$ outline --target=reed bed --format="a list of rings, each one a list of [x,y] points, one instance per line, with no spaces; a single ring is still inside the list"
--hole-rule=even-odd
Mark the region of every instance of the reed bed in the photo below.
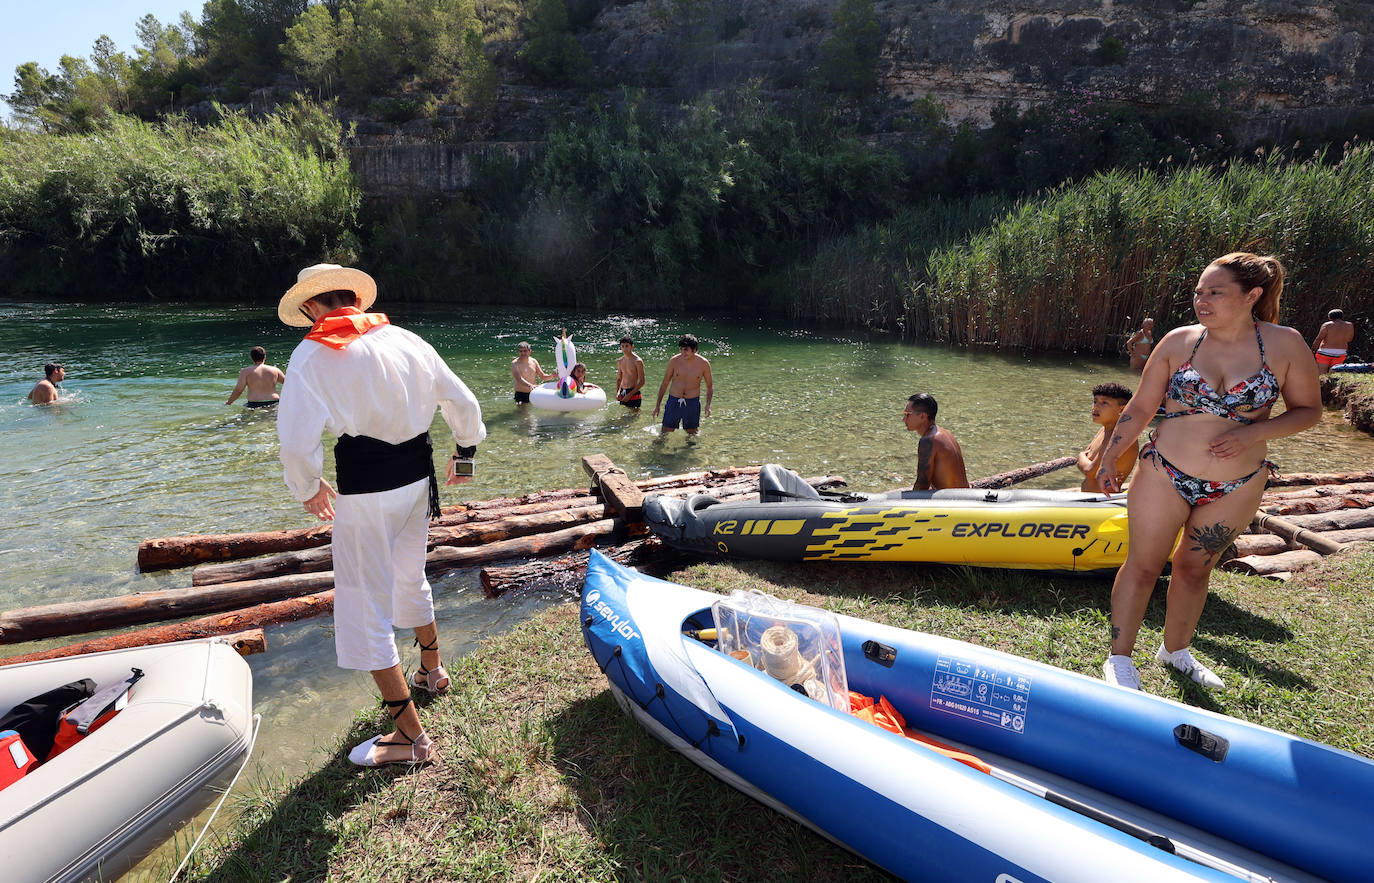
[[[1282,153],[1259,154],[1254,162],[1163,170],[1110,171],[1021,200],[999,212],[995,202],[921,205],[885,226],[871,227],[820,251],[812,262],[792,276],[791,309],[795,318],[823,318],[901,329],[908,338],[955,344],[1038,350],[1113,352],[1143,317],[1154,317],[1163,330],[1192,321],[1191,292],[1199,273],[1214,257],[1238,250],[1277,254],[1289,269],[1280,320],[1313,335],[1330,308],[1341,308],[1351,316],[1369,315],[1374,301],[1374,146],[1354,145],[1337,160],[1320,154],[1300,161]],[[972,234],[962,242],[960,223]]]

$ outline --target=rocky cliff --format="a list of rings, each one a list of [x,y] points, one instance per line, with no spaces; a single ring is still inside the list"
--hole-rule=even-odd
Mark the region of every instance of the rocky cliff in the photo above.
[[[1227,110],[1232,130],[1244,141],[1281,137],[1295,128],[1319,130],[1348,124],[1355,115],[1374,113],[1374,0],[1093,0],[873,0],[880,30],[876,94],[867,98],[875,136],[902,138],[903,122],[917,102],[942,105],[949,122],[986,126],[995,107],[1008,102],[1021,109],[1057,99],[1112,99],[1152,108],[1199,100]],[[423,189],[447,193],[463,188],[469,154],[490,152],[489,142],[539,142],[558,109],[585,106],[585,93],[625,86],[644,89],[664,104],[689,100],[703,90],[753,80],[775,101],[799,100],[810,94],[803,87],[814,83],[824,41],[831,37],[840,0],[606,0],[577,38],[594,63],[591,88],[547,90],[522,82],[512,62],[518,45],[496,46],[505,74],[497,109],[480,130],[457,118],[414,121],[404,127],[366,126],[358,143],[369,145],[363,185],[370,192]]]

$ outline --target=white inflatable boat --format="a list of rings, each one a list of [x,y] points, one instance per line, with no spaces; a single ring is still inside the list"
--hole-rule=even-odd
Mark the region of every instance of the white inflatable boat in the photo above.
[[[251,669],[229,644],[219,639],[204,639],[0,667],[0,714],[48,690],[88,677],[99,685],[115,682],[139,668],[143,673],[128,692],[128,705],[97,730],[0,791],[0,876],[9,881],[46,881],[111,880],[123,874],[219,796],[248,757],[254,739]]]

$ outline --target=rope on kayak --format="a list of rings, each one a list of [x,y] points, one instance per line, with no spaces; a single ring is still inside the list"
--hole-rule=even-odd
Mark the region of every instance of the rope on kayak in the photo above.
[[[708,718],[705,735],[698,738],[690,736],[673,713],[671,708],[666,702],[666,691],[661,683],[655,684],[654,696],[647,702],[641,700],[635,695],[631,686],[632,680],[623,660],[623,648],[616,645],[604,663],[597,659],[594,650],[592,654],[603,676],[611,677],[606,672],[613,657],[619,664],[624,694],[643,710],[647,712],[655,699],[661,701],[674,730],[694,748],[702,749],[703,743],[709,743],[710,738],[720,736],[720,730],[715,721]],[[703,750],[710,751],[709,747]]]

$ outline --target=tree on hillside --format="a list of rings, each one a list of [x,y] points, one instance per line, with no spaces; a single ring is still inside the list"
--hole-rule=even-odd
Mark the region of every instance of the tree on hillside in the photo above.
[[[881,28],[872,0],[840,0],[834,14],[834,30],[821,44],[821,75],[831,90],[859,95],[872,90],[876,84],[876,63],[881,50],[882,40]]]
[[[569,31],[569,16],[564,0],[537,0],[528,25],[528,42],[519,54],[519,59],[525,70],[546,85],[558,86],[576,84],[584,78],[590,66],[590,61],[581,46]]]
[[[344,48],[345,35],[353,33],[354,25],[351,11],[345,7],[333,13],[325,5],[312,5],[286,30],[286,40],[281,47],[284,58],[292,69],[321,95],[333,95],[340,79],[340,62]]]

